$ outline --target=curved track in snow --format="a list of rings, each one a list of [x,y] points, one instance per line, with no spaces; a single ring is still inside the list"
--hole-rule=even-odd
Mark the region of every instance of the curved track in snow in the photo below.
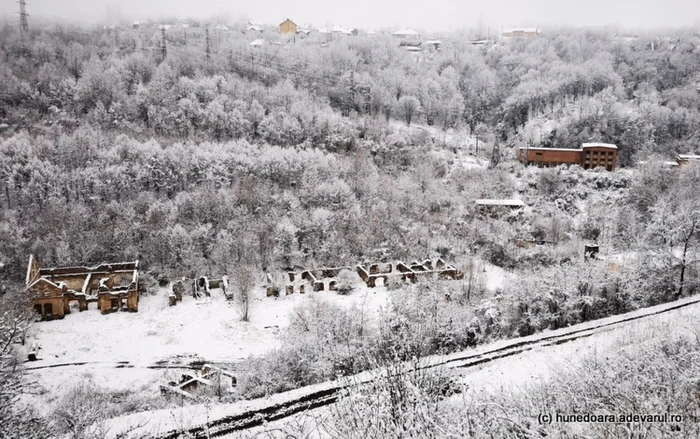
[[[215,415],[198,425],[185,429],[166,431],[152,436],[159,439],[175,439],[186,433],[192,438],[204,438],[217,437],[285,418],[312,409],[332,404],[338,400],[342,390],[371,381],[386,374],[386,370],[375,370],[362,373],[354,376],[273,395],[266,399],[254,400],[222,406]],[[700,295],[627,313],[556,330],[519,338],[500,341],[450,355],[429,357],[420,362],[418,368],[425,369],[440,367],[457,368],[470,368],[492,361],[518,354],[535,348],[556,345],[587,337],[597,333],[613,330],[628,322],[666,313],[700,303]]]

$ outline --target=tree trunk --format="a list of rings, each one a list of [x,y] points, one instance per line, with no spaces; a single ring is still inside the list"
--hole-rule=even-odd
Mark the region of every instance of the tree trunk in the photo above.
[[[677,298],[681,297],[683,292],[685,272],[686,269],[687,253],[690,241],[694,234],[696,226],[696,221],[697,220],[693,219],[690,230],[685,240],[681,265],[680,279],[679,284],[679,289],[677,294]]]

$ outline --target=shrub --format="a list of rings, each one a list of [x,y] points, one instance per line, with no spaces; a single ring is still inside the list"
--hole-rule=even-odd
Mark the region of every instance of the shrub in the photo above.
[[[336,290],[338,294],[345,295],[349,294],[356,288],[358,276],[350,270],[344,270],[346,269],[340,271],[340,272],[336,278]]]

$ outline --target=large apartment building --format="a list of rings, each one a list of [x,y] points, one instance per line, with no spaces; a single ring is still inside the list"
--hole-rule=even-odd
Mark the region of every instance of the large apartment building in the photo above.
[[[596,143],[584,143],[581,148],[576,149],[566,148],[546,148],[520,147],[518,157],[521,162],[528,164],[534,164],[541,167],[547,167],[556,166],[564,164],[575,164],[579,165],[585,169],[593,169],[598,167],[602,167],[608,171],[615,171],[617,162],[617,148],[614,144]]]

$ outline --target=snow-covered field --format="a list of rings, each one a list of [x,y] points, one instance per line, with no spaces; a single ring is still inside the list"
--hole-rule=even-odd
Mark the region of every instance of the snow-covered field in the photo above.
[[[40,361],[27,363],[30,378],[36,381],[43,389],[36,402],[50,402],[65,392],[67,387],[88,380],[108,389],[138,391],[157,396],[159,384],[167,382],[168,370],[148,368],[160,364],[182,364],[185,368],[192,360],[219,363],[235,363],[250,356],[260,355],[279,346],[280,336],[296,307],[314,300],[324,300],[342,306],[363,308],[371,314],[377,312],[389,303],[390,293],[384,288],[367,289],[358,286],[357,290],[345,297],[334,292],[319,292],[302,295],[298,294],[277,298],[264,296],[262,288],[257,290],[250,309],[250,322],[242,322],[236,305],[226,301],[220,292],[213,290],[211,298],[197,299],[186,295],[178,305],[170,308],[167,301],[168,289],[161,289],[154,295],[141,296],[138,313],[121,312],[103,315],[92,306],[85,312],[74,311],[61,320],[35,323],[30,330],[28,346],[36,340],[40,346]],[[36,404],[48,411],[51,404]]]
[[[297,307],[318,300],[345,307],[357,307],[372,316],[390,304],[390,296],[401,292],[389,291],[383,287],[369,289],[360,283],[352,294],[345,296],[326,291],[278,297],[265,297],[263,289],[258,288],[250,309],[250,322],[241,322],[238,308],[232,302],[227,302],[219,290],[213,290],[211,298],[195,299],[188,295],[174,307],[168,306],[168,288],[159,289],[154,295],[141,296],[138,313],[121,312],[103,315],[91,304],[89,310],[84,312],[73,311],[62,320],[35,323],[30,330],[25,351],[35,340],[41,346],[39,361],[25,363],[29,377],[39,385],[40,391],[35,395],[26,395],[26,400],[46,414],[52,410],[57,400],[71,387],[81,382],[91,382],[102,388],[113,391],[127,391],[150,397],[159,395],[159,385],[166,383],[179,374],[178,369],[163,369],[163,365],[187,367],[191,361],[234,364],[248,357],[260,355],[279,346],[282,335]],[[507,272],[486,262],[479,264],[479,280],[489,289],[494,290],[502,287]]]

